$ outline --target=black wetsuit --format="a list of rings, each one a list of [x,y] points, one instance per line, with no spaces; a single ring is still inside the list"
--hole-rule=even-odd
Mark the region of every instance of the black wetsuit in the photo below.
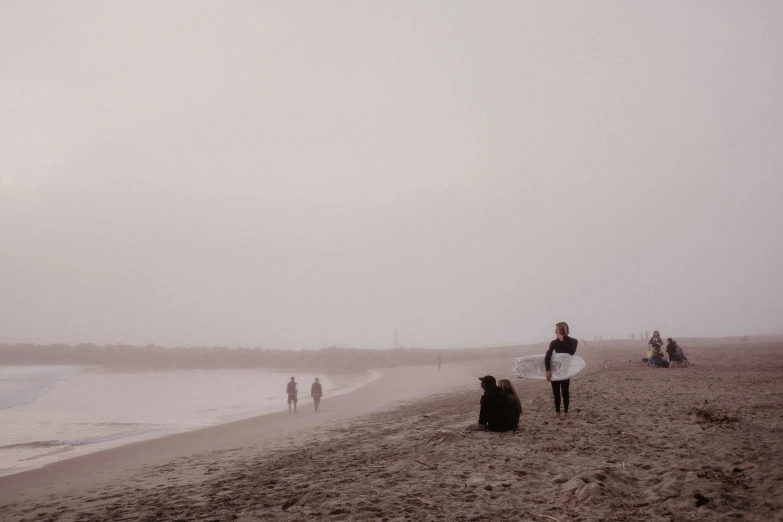
[[[552,353],[567,353],[571,355],[575,354],[579,340],[577,340],[566,335],[562,340],[556,339],[551,342],[545,357],[545,365],[546,371],[551,371],[551,361]],[[551,381],[555,404],[556,413],[560,413],[561,399],[561,391],[563,400],[564,412],[568,413],[570,394],[570,378],[562,381]]]

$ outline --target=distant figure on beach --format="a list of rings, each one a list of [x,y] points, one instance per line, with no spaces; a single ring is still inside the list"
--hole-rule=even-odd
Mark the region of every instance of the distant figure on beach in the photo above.
[[[653,334],[648,343],[648,345],[654,350],[660,351],[663,345],[663,340],[661,339],[659,331],[655,330]]]
[[[311,396],[313,400],[314,406],[316,412],[318,411],[322,395],[323,395],[322,387],[317,376],[311,386]]]
[[[551,342],[545,357],[546,379],[551,382],[554,398],[556,414],[557,419],[561,419],[560,406],[561,408],[561,391],[563,400],[564,412],[562,419],[568,419],[568,412],[570,396],[570,379],[559,381],[551,381],[552,377],[551,366],[551,358],[553,353],[567,353],[574,356],[579,341],[569,336],[570,331],[566,322],[558,322],[555,327],[556,339]]]
[[[490,375],[478,378],[481,382],[481,387],[484,391],[480,401],[480,410],[478,423],[467,427],[468,431],[489,431],[500,432],[509,431],[511,428],[508,421],[508,400],[503,392],[497,387],[497,383],[495,377]]]
[[[298,400],[297,398],[298,392],[297,384],[294,377],[291,377],[291,380],[287,384],[286,390],[288,398],[289,415],[292,411],[292,403],[293,405],[293,412],[296,413],[297,404]]]
[[[508,424],[511,430],[515,432],[517,431],[519,424],[519,419],[522,411],[520,399],[512,383],[507,379],[501,379],[498,383],[498,388],[505,394],[507,401],[507,406]]]
[[[440,371],[443,357],[442,358],[442,353],[438,353],[437,357],[437,361],[438,371]]]

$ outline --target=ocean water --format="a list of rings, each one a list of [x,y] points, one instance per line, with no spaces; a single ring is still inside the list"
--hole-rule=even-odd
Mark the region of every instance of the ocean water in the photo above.
[[[184,370],[174,371],[118,372],[105,370],[99,367],[52,366],[0,366],[0,475],[7,475],[67,458],[127,443],[218,424],[287,409],[285,387],[292,374],[255,369]],[[355,377],[319,375],[326,398],[353,390],[377,378],[378,374],[369,372]],[[299,386],[299,407],[310,408],[309,388],[316,374],[294,373]]]

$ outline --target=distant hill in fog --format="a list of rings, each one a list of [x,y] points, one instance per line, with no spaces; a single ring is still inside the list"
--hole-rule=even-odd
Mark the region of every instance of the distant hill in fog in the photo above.
[[[355,372],[374,368],[395,367],[437,363],[438,354],[442,356],[443,363],[448,363],[497,358],[510,358],[527,353],[537,348],[544,352],[546,346],[542,343],[537,345],[438,350],[414,348],[403,348],[380,350],[332,347],[315,350],[284,350],[253,348],[201,347],[182,347],[170,348],[153,345],[144,346],[79,344],[75,345],[55,345],[11,344],[0,345],[0,364],[53,364],[94,365],[117,369],[135,369],[139,370],[174,369],[250,368],[293,369],[339,372]]]
[[[251,348],[203,347],[181,347],[171,348],[154,345],[143,346],[78,344],[68,345],[0,344],[0,364],[23,365],[50,364],[97,365],[109,368],[135,370],[239,368],[293,369],[350,373],[376,368],[436,364],[438,355],[442,355],[443,363],[461,362],[513,357],[535,353],[544,353],[548,346],[548,342],[528,345],[438,350],[415,348],[404,348],[380,350],[332,347],[315,350],[286,350]],[[699,346],[734,344],[740,347],[749,342],[780,342],[782,337],[777,335],[746,337],[700,338],[674,337],[683,348]],[[646,340],[615,339],[600,341],[580,340],[579,349],[582,353],[591,346],[614,347],[638,346],[641,352],[648,345]]]

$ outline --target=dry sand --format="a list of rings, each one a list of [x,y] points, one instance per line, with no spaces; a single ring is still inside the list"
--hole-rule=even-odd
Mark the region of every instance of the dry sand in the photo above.
[[[571,420],[556,421],[548,383],[515,380],[523,402],[522,430],[515,434],[466,432],[461,429],[477,417],[480,390],[473,374],[493,373],[506,378],[513,364],[497,361],[459,369],[452,367],[440,375],[431,367],[389,370],[366,390],[325,402],[324,411],[293,418],[278,414],[112,450],[0,480],[0,520],[499,520],[576,521],[783,520],[783,405],[783,345],[744,343],[733,346],[685,348],[692,365],[682,369],[652,369],[641,364],[642,349],[579,347],[589,368],[572,381]],[[375,413],[371,410],[444,388],[452,391]]]

